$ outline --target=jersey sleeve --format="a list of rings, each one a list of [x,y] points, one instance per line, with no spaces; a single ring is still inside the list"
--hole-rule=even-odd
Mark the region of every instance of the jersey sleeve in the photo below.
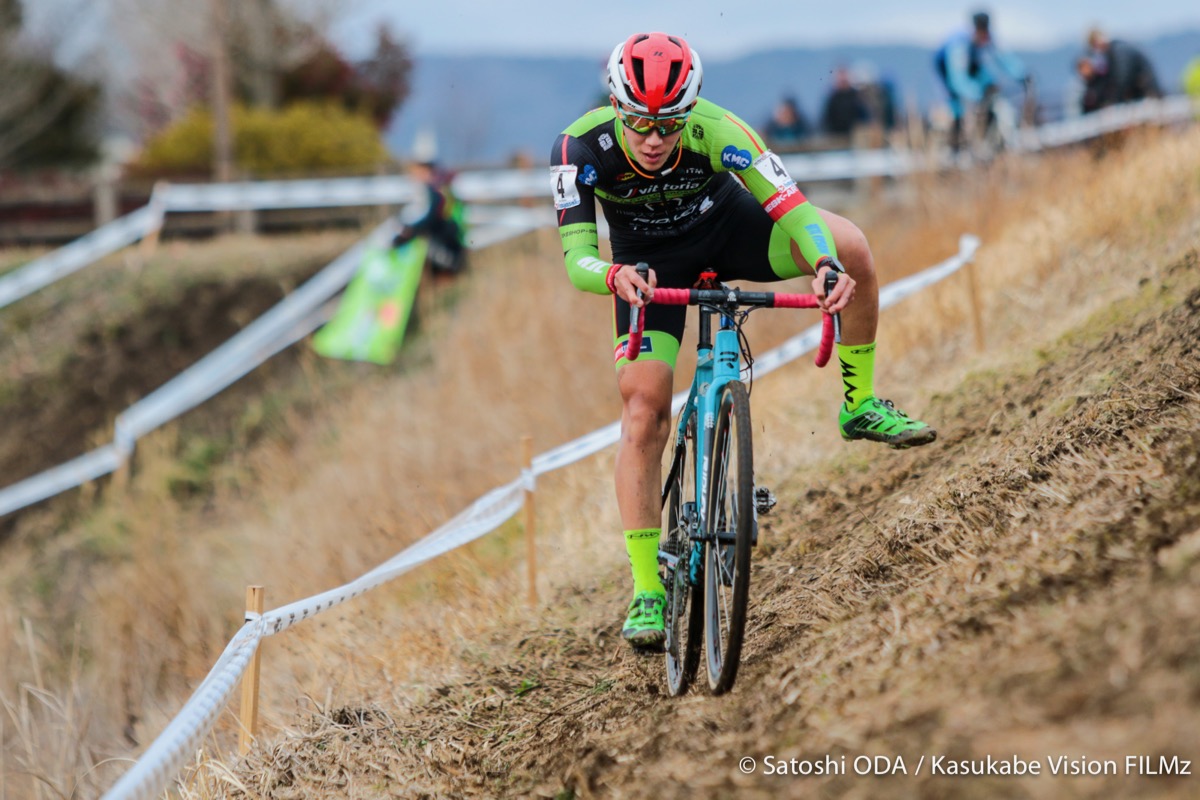
[[[597,175],[595,165],[598,161],[592,155],[589,149],[573,136],[563,132],[556,140],[550,157],[550,177],[560,236],[563,246],[565,267],[572,284],[580,290],[598,294],[610,294],[605,279],[611,263],[601,259],[599,253],[594,185]]]
[[[947,45],[946,56],[946,80],[952,92],[972,102],[978,102],[982,96],[982,90],[979,84],[969,76],[970,60],[970,45],[965,39],[957,38]]]
[[[808,264],[813,265],[824,256],[836,257],[836,247],[828,227],[815,207],[806,198],[789,174],[778,156],[768,149],[759,135],[745,122],[727,111],[720,110],[722,115],[717,128],[718,136],[710,154],[714,170],[733,172],[759,202],[772,219],[796,242]]]

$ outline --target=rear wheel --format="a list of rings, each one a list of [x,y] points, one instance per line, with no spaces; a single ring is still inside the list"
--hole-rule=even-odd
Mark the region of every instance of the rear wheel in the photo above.
[[[701,543],[691,541],[690,536],[697,515],[695,457],[695,417],[686,427],[685,453],[669,488],[664,546],[665,552],[676,559],[674,568],[668,565],[663,568],[663,582],[667,592],[665,612],[666,637],[665,648],[666,674],[669,693],[673,696],[684,694],[695,677],[699,662],[703,625],[703,608],[700,587],[691,585],[689,570],[693,548],[699,548]]]
[[[732,381],[723,387],[713,436],[707,498],[704,576],[705,590],[705,637],[709,683],[713,693],[720,694],[732,688],[738,669],[746,619],[750,573],[751,547],[755,524],[752,438],[748,391],[741,381]]]

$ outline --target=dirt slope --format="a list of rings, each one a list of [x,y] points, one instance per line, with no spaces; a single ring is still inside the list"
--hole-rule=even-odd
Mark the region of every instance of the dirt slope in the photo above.
[[[661,659],[633,657],[618,641],[624,579],[565,592],[530,626],[479,644],[488,655],[464,667],[467,675],[404,707],[331,708],[292,734],[269,741],[234,768],[223,790],[231,797],[886,797],[1200,797],[1200,778],[1135,774],[1176,757],[1200,773],[1200,423],[1200,262],[1194,244],[1182,257],[1140,269],[1145,278],[1126,298],[1049,347],[969,378],[926,411],[945,433],[935,446],[863,461],[833,461],[827,487],[785,499],[768,520],[756,560],[747,648],[735,691],[717,699],[698,689],[679,700],[663,696]],[[951,761],[1015,758],[1040,764],[1040,777],[929,775],[934,755]],[[845,773],[818,777],[766,774],[766,757],[843,763]],[[902,757],[907,774],[856,776],[856,757]],[[1112,769],[1116,776],[1050,775],[1063,756],[1068,770]],[[753,775],[738,769],[746,756],[757,760]]]

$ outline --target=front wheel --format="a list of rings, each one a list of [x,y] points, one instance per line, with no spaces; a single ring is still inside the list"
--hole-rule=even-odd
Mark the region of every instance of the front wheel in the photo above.
[[[755,524],[752,435],[748,391],[741,381],[732,381],[723,387],[713,434],[706,511],[703,521],[706,528],[704,573],[705,593],[705,634],[709,683],[714,694],[721,694],[732,688],[738,669],[747,613],[751,550]]]
[[[684,694],[695,677],[699,663],[703,626],[703,620],[700,587],[691,584],[690,567],[694,548],[700,548],[700,542],[690,540],[698,512],[697,504],[695,460],[695,416],[687,424],[682,458],[668,491],[667,522],[664,549],[675,561],[673,567],[668,564],[663,571],[663,582],[667,592],[665,615],[666,636],[665,651],[667,686],[671,697]]]

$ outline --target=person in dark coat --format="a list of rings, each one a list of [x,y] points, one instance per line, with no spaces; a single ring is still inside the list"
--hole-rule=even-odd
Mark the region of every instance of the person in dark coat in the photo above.
[[[1163,93],[1152,63],[1143,51],[1131,43],[1117,39],[1111,39],[1100,29],[1092,29],[1088,35],[1088,45],[1094,58],[1096,70],[1099,75],[1100,107],[1121,103],[1131,102],[1144,99],[1161,97]]]
[[[867,107],[859,90],[852,84],[848,69],[840,65],[834,71],[834,85],[826,99],[822,117],[822,130],[828,135],[848,138],[856,127],[869,119]]]

